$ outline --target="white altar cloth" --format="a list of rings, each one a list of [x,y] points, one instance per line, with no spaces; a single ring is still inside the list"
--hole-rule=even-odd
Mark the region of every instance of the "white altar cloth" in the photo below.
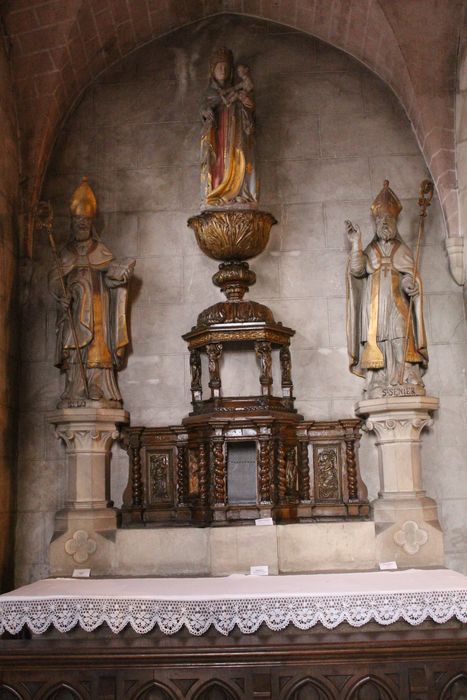
[[[383,626],[402,620],[416,626],[429,618],[440,624],[454,618],[467,623],[467,577],[453,571],[441,569],[354,573],[342,573],[261,577],[237,575],[221,578],[53,579],[39,581],[0,596],[0,632],[18,633],[25,625],[36,634],[44,633],[51,625],[61,632],[66,632],[78,625],[84,630],[93,631],[105,622],[115,634],[129,625],[138,633],[147,633],[157,626],[166,634],[173,634],[185,626],[192,635],[203,635],[212,624],[218,632],[227,635],[237,626],[244,633],[254,633],[263,623],[272,630],[282,630],[290,624],[304,631],[319,623],[330,629],[345,621],[356,628],[374,620]]]

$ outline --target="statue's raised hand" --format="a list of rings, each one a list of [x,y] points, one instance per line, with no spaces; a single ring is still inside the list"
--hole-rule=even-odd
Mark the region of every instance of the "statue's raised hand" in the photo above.
[[[345,222],[346,229],[346,233],[349,240],[352,245],[353,246],[357,245],[361,240],[361,232],[358,225],[354,225],[351,221],[347,220]]]

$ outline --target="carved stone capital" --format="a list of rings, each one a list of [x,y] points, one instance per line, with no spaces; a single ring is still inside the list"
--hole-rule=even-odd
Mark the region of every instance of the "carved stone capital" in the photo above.
[[[120,437],[120,427],[129,423],[129,413],[122,409],[97,409],[91,408],[71,409],[67,408],[49,413],[49,422],[55,426],[56,437],[64,441],[67,448],[76,451],[100,451],[109,449],[113,441]]]
[[[77,429],[73,427],[66,427],[56,426],[55,434],[58,439],[62,439],[65,443],[67,451],[80,452],[107,452],[110,448],[113,442],[119,438],[120,434],[119,430],[114,429],[102,430],[96,430],[94,426],[87,426]]]
[[[432,422],[431,413],[438,408],[439,402],[437,398],[424,396],[413,396],[411,397],[396,397],[377,399],[371,399],[359,402],[356,407],[356,413],[364,419],[363,429],[367,431],[374,431],[378,438],[379,443],[401,441],[418,441],[423,428],[431,426]]]
[[[369,419],[364,423],[364,429],[370,432],[374,431],[380,441],[409,440],[418,440],[421,432],[425,426],[431,426],[433,422],[427,413],[425,416],[388,418],[385,416]]]

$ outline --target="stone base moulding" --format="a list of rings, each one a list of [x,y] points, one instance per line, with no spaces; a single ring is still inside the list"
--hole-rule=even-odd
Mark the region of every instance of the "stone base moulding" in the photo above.
[[[55,426],[57,438],[62,439],[65,444],[66,460],[66,494],[65,507],[56,514],[54,542],[62,533],[67,533],[66,551],[76,562],[95,551],[94,532],[114,531],[117,526],[117,511],[110,505],[109,488],[110,449],[113,443],[119,436],[121,426],[129,423],[129,413],[122,409],[92,408],[66,408],[55,411],[49,415],[49,421]]]
[[[413,396],[363,400],[356,405],[356,414],[365,419],[365,430],[376,432],[381,486],[378,498],[371,504],[376,534],[376,554],[378,561],[395,561],[401,566],[425,566],[442,565],[444,560],[443,536],[439,522],[436,502],[427,496],[422,487],[422,471],[420,445],[420,436],[423,428],[432,424],[431,414],[440,406],[437,397]]]

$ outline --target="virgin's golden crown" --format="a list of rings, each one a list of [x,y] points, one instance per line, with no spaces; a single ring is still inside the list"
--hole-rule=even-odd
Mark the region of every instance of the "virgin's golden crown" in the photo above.
[[[371,211],[374,217],[380,216],[387,214],[395,218],[397,218],[402,208],[401,202],[389,186],[389,181],[385,180],[382,189],[373,202],[371,206]]]
[[[97,209],[97,203],[93,191],[88,183],[88,177],[83,177],[81,182],[73,194],[70,203],[70,211],[73,216],[83,216],[88,218],[92,218],[95,216]]]

